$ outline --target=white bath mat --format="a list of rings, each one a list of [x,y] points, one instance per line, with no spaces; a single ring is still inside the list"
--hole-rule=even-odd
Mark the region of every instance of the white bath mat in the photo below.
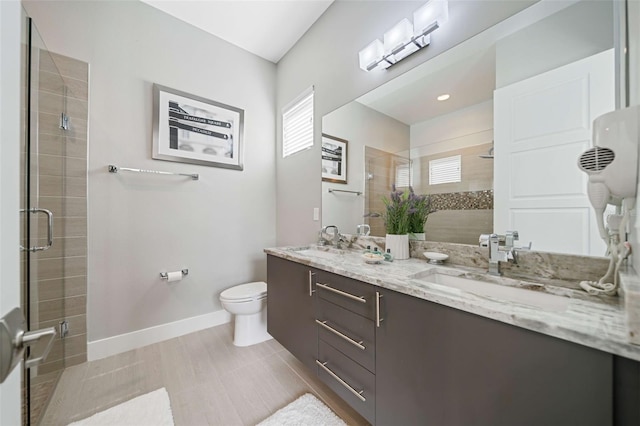
[[[174,426],[169,397],[165,388],[162,388],[157,390],[143,395],[122,403],[85,419],[72,423],[68,426],[123,426],[127,425],[144,426]]]
[[[310,426],[346,426],[346,423],[335,414],[323,403],[311,394],[307,393],[283,408],[279,410],[269,417],[258,424],[257,426],[299,426],[303,425]]]

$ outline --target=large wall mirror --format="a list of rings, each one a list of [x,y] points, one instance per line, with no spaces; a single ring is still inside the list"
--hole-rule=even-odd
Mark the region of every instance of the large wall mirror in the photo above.
[[[402,188],[411,185],[418,194],[430,194],[434,212],[430,215],[425,228],[426,240],[477,245],[479,234],[518,229],[522,245],[532,241],[532,248],[541,251],[587,255],[604,255],[605,247],[595,227],[595,217],[586,195],[586,176],[576,165],[578,156],[590,146],[592,119],[616,108],[616,32],[614,2],[585,0],[574,2],[544,2],[538,3],[323,117],[322,134],[348,141],[347,183],[322,182],[322,225],[337,225],[342,232],[355,234],[358,224],[370,224],[371,235],[385,236],[382,197],[390,193],[392,185]],[[448,94],[446,101],[437,99]]]

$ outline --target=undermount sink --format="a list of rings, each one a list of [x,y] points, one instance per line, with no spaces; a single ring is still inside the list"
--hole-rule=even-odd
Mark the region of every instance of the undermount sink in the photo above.
[[[330,259],[328,260],[335,259],[336,254],[343,254],[343,252],[338,249],[328,248],[324,250],[319,249],[314,247],[307,248],[299,249],[292,250],[296,253],[304,256],[320,258],[325,259]]]
[[[487,282],[429,271],[429,272],[416,274],[413,278],[430,283],[451,287],[470,293],[477,296],[503,302],[510,302],[550,311],[557,312],[565,311],[567,309],[570,299],[565,297],[534,290]]]

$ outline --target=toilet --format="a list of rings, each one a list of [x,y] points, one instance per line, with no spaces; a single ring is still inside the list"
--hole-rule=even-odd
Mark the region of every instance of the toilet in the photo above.
[[[235,286],[224,290],[220,295],[220,300],[224,309],[235,316],[234,331],[234,345],[243,347],[259,343],[273,338],[267,333],[267,284],[264,282],[252,282]]]

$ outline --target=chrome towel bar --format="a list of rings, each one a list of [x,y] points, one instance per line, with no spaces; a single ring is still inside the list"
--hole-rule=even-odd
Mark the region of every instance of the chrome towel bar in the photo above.
[[[329,188],[328,191],[330,193],[338,192],[349,193],[355,194],[357,196],[361,195],[363,193],[359,191],[355,191],[345,190],[335,189]]]
[[[161,171],[141,169],[129,168],[124,167],[120,167],[113,165],[108,165],[108,171],[111,173],[117,173],[120,171],[125,171],[141,173],[147,173],[165,175],[169,175],[184,176],[189,177],[194,180],[199,180],[199,174],[193,174],[177,173]]]

